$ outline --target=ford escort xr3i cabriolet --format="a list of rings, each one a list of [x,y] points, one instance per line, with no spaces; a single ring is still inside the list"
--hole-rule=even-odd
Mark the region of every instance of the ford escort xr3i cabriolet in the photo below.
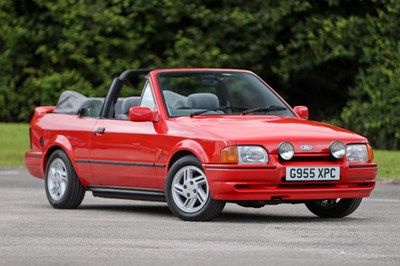
[[[160,201],[166,201],[172,213],[183,220],[200,221],[211,220],[221,213],[226,203],[236,203],[244,207],[262,207],[266,205],[286,203],[304,203],[310,211],[318,216],[337,218],[349,215],[357,209],[363,197],[368,197],[375,186],[377,164],[373,162],[373,152],[366,138],[341,128],[308,120],[308,109],[304,106],[291,107],[259,77],[250,71],[229,69],[163,69],[159,70],[127,70],[114,79],[105,98],[89,98],[77,92],[67,91],[62,93],[56,106],[36,107],[31,123],[30,132],[31,149],[25,155],[26,166],[32,175],[45,180],[45,188],[48,200],[53,207],[63,209],[78,208],[87,190],[97,197]]]

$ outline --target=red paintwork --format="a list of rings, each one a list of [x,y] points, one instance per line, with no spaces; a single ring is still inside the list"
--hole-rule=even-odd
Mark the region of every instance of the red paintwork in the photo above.
[[[308,119],[309,117],[309,111],[307,107],[305,106],[295,106],[293,110],[294,110],[296,114],[298,114],[299,117],[304,119]]]
[[[129,110],[129,120],[135,122],[144,122],[148,121],[157,122],[159,121],[159,116],[158,112],[155,112],[146,107],[134,107]]]
[[[156,77],[157,73],[176,69],[151,71],[148,78],[152,88],[156,103],[156,113],[150,113],[144,108],[138,108],[139,112],[136,116],[130,113],[131,120],[148,122],[137,122],[107,119],[81,118],[77,115],[53,114],[54,107],[38,107],[31,122],[32,134],[32,149],[26,153],[26,165],[32,175],[44,179],[46,162],[52,150],[58,147],[66,152],[84,186],[104,186],[163,189],[172,158],[178,153],[184,151],[192,153],[201,161],[208,180],[212,197],[218,200],[270,200],[278,197],[284,200],[295,200],[368,197],[374,186],[378,167],[374,162],[350,164],[345,157],[337,161],[324,161],[318,159],[329,156],[329,144],[336,140],[346,143],[367,143],[367,139],[349,131],[328,125],[306,120],[299,117],[260,116],[222,115],[169,118],[163,103]],[[341,166],[341,180],[327,183],[293,183],[282,181],[285,174],[285,166]],[[225,147],[239,144],[254,144],[262,146],[268,151],[270,162],[266,165],[256,165],[220,164],[220,152]],[[284,141],[289,141],[295,146],[296,158],[311,157],[316,159],[280,163],[277,153],[278,145]],[[86,160],[103,160],[140,163],[140,165],[121,165],[80,163]],[[301,150],[300,146],[305,144],[314,146],[312,152]],[[297,113],[304,118],[308,110],[301,107]],[[104,134],[95,134],[96,128],[105,128]],[[40,146],[40,138],[44,138],[44,145]]]

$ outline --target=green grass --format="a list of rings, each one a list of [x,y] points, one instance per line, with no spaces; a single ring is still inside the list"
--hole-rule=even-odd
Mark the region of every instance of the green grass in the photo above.
[[[375,159],[374,161],[378,163],[378,177],[383,178],[393,178],[400,179],[400,151],[390,151],[376,150],[375,152],[374,150]]]
[[[29,150],[29,124],[4,123],[0,123],[0,166],[20,166],[24,164],[24,153]]]
[[[4,123],[0,123],[0,166],[20,166],[24,164],[24,155],[25,151],[29,150],[29,124]],[[375,150],[375,160],[378,164],[378,177],[383,178],[393,178],[400,179],[400,151],[391,151]]]

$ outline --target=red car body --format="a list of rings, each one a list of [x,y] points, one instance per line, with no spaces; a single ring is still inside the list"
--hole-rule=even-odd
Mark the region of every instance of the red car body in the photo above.
[[[367,139],[350,131],[329,125],[307,120],[308,110],[301,106],[290,110],[294,116],[263,115],[220,114],[171,117],[167,109],[158,76],[163,73],[218,71],[240,72],[256,76],[251,72],[239,70],[191,69],[167,69],[148,72],[147,78],[155,103],[154,109],[150,110],[146,107],[135,107],[130,110],[129,120],[120,120],[101,117],[83,117],[79,114],[54,113],[55,106],[36,107],[31,123],[31,150],[26,153],[25,159],[27,168],[34,177],[45,178],[49,158],[55,150],[62,150],[67,155],[80,182],[85,189],[96,191],[98,196],[112,197],[113,194],[101,194],[101,188],[132,189],[143,193],[143,198],[139,195],[131,198],[145,199],[145,193],[152,200],[162,200],[165,194],[168,173],[176,161],[185,156],[192,155],[198,159],[207,178],[211,198],[216,201],[233,202],[261,202],[265,204],[306,202],[311,200],[339,199],[368,197],[375,186],[375,179],[377,172],[377,164],[372,161],[373,157]],[[267,152],[268,162],[258,164],[222,163],[221,151],[228,146],[255,145],[260,146]],[[340,167],[340,179],[332,181],[289,181],[285,179],[286,167]],[[362,162],[349,162],[346,156],[339,159],[333,159],[329,147],[335,140],[346,144],[365,144],[368,149],[369,159]],[[278,147],[283,142],[290,142],[294,148],[294,158],[287,161],[280,157]],[[278,95],[284,104],[290,108]]]

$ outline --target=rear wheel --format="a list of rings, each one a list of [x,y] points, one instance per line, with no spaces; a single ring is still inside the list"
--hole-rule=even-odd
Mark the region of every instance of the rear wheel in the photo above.
[[[72,165],[66,153],[61,150],[55,150],[49,158],[46,169],[45,184],[46,194],[49,202],[54,208],[65,209],[73,209],[78,207],[81,203],[85,194],[85,190],[80,182]]]
[[[225,205],[225,201],[216,201],[212,199],[209,188],[206,175],[204,173],[200,162],[195,156],[185,156],[174,163],[169,172],[166,183],[166,200],[171,211],[174,215],[183,220],[194,221],[203,221],[210,220],[218,216],[222,211]]]
[[[355,211],[359,206],[363,198],[351,198],[349,199],[330,199],[324,200],[310,201],[305,203],[306,206],[311,212],[320,217],[327,218],[341,218],[349,215]]]

